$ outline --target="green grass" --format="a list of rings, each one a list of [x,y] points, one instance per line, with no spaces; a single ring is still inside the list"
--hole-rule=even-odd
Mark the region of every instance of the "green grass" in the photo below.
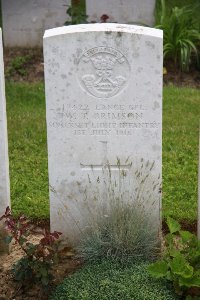
[[[9,83],[6,88],[7,94],[8,127],[9,143],[10,168],[11,188],[12,209],[14,214],[17,215],[22,212],[31,217],[36,218],[47,218],[49,215],[48,190],[47,159],[46,133],[45,112],[45,105],[44,88],[43,84],[25,84]]]
[[[163,205],[164,215],[170,215],[176,219],[181,220],[188,219],[186,220],[193,221],[197,219],[197,202],[198,154],[198,134],[200,114],[200,90],[186,88],[166,87],[164,90],[163,125]]]
[[[49,218],[47,160],[46,132],[45,115],[45,105],[44,88],[43,84],[8,83],[6,88],[7,96],[8,123],[10,168],[12,208],[15,215],[19,215],[20,211],[33,218]],[[190,221],[196,220],[197,214],[197,177],[198,155],[198,126],[200,115],[200,90],[186,88],[164,87],[164,94],[163,123],[163,210],[164,216],[170,215],[180,221],[186,219]]]
[[[146,269],[147,265],[144,263],[135,265],[131,264],[128,266],[124,266],[119,263],[110,260],[106,260],[102,262],[87,265],[81,270],[65,279],[63,283],[59,286],[57,288],[54,294],[50,299],[53,300],[96,300],[151,300],[172,300],[179,299],[172,290],[172,286],[163,280],[156,280],[150,277]]]

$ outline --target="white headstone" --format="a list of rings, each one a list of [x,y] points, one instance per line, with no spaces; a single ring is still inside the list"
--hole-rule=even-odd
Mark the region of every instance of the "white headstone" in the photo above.
[[[4,71],[3,54],[2,39],[2,33],[0,28],[0,216],[2,216],[7,206],[10,206],[10,195],[9,172],[8,149],[7,133],[7,129],[6,106],[5,94]],[[7,248],[4,244],[3,238],[5,237],[4,234],[4,229],[2,232],[1,225],[0,223],[0,251],[1,253],[4,248]]]
[[[46,29],[63,26],[65,22],[69,17],[66,13],[67,7],[71,4],[71,0],[58,0],[54,1],[50,0],[1,0],[2,12],[3,31],[4,43],[5,47],[41,47],[43,34]]]
[[[100,22],[101,16],[105,14],[109,17],[108,21],[113,22],[129,24],[137,24],[144,25],[153,26],[155,21],[154,20],[155,0],[108,0],[86,0],[86,4],[87,14],[89,16],[89,20],[92,21]]]
[[[45,78],[47,118],[50,195],[51,229],[63,232],[72,244],[76,244],[87,225],[88,214],[90,214],[96,204],[94,198],[95,184],[93,179],[101,175],[109,162],[109,171],[116,177],[119,167],[125,171],[128,179],[132,171],[140,171],[141,165],[149,162],[155,164],[150,173],[154,181],[149,189],[153,189],[153,185],[161,175],[162,143],[162,31],[155,29],[130,25],[108,24],[89,24],[56,28],[45,32],[44,39]],[[160,195],[158,191],[153,201],[157,203],[154,209],[154,223],[160,226]],[[88,185],[92,178],[93,183]],[[106,196],[103,201],[107,201]]]

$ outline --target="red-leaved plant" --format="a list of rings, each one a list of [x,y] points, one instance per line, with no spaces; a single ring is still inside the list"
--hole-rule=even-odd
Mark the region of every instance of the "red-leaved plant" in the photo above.
[[[103,14],[100,18],[100,19],[102,23],[106,23],[109,18],[110,17],[106,14]]]
[[[33,283],[37,282],[41,283],[43,287],[47,287],[51,281],[53,277],[51,273],[53,264],[54,264],[57,258],[57,241],[62,233],[56,231],[52,232],[52,233],[45,229],[42,233],[43,236],[36,245],[30,242],[31,234],[35,233],[34,232],[34,227],[28,219],[23,215],[22,215],[17,218],[13,218],[10,207],[7,207],[4,215],[0,217],[0,221],[4,220],[5,224],[5,228],[9,234],[6,239],[9,244],[12,240],[21,247],[25,254],[12,268],[12,273],[15,280],[19,281],[23,285],[30,285]]]

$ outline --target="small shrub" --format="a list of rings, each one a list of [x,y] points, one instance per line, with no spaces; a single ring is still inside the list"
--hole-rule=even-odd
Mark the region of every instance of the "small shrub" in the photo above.
[[[25,216],[21,216],[16,219],[13,218],[11,211],[9,207],[7,207],[5,213],[0,219],[1,220],[5,220],[6,229],[10,235],[7,237],[7,241],[9,244],[12,240],[19,245],[25,254],[12,268],[12,273],[15,280],[20,282],[23,286],[26,285],[31,285],[36,282],[40,283],[44,287],[48,287],[49,283],[50,283],[52,278],[51,269],[57,257],[57,253],[56,240],[60,238],[61,233],[55,231],[52,233],[44,229],[43,235],[38,244],[34,244],[29,241],[31,233],[33,233],[33,227],[29,221]]]
[[[166,248],[162,259],[156,262],[149,267],[149,271],[152,276],[156,278],[165,278],[173,283],[176,293],[184,296],[189,295],[195,293],[200,296],[200,242],[195,235],[187,231],[182,231],[179,224],[169,216],[167,222],[170,232],[165,238]]]
[[[155,163],[145,162],[142,159],[139,171],[129,170],[127,174],[120,165],[118,161],[119,170],[113,176],[109,164],[103,172],[102,178],[98,177],[95,181],[95,174],[93,179],[90,178],[92,185],[98,188],[93,192],[92,186],[88,188],[89,192],[86,192],[86,197],[90,199],[89,203],[98,203],[94,210],[89,204],[88,224],[83,234],[83,238],[81,243],[77,250],[86,260],[93,260],[104,257],[114,257],[118,259],[125,259],[129,258],[138,259],[138,258],[149,259],[155,255],[159,249],[159,219],[158,215],[152,216],[155,209],[158,214],[158,210],[160,195],[160,182],[159,178],[154,181],[151,176],[151,172]]]

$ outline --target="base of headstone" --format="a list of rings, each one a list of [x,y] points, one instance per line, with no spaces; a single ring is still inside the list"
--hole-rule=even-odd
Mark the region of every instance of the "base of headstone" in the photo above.
[[[7,254],[9,254],[11,249],[11,248],[10,244],[7,244],[6,242],[6,238],[8,235],[8,234],[4,227],[5,227],[4,222],[0,222],[0,255]]]

